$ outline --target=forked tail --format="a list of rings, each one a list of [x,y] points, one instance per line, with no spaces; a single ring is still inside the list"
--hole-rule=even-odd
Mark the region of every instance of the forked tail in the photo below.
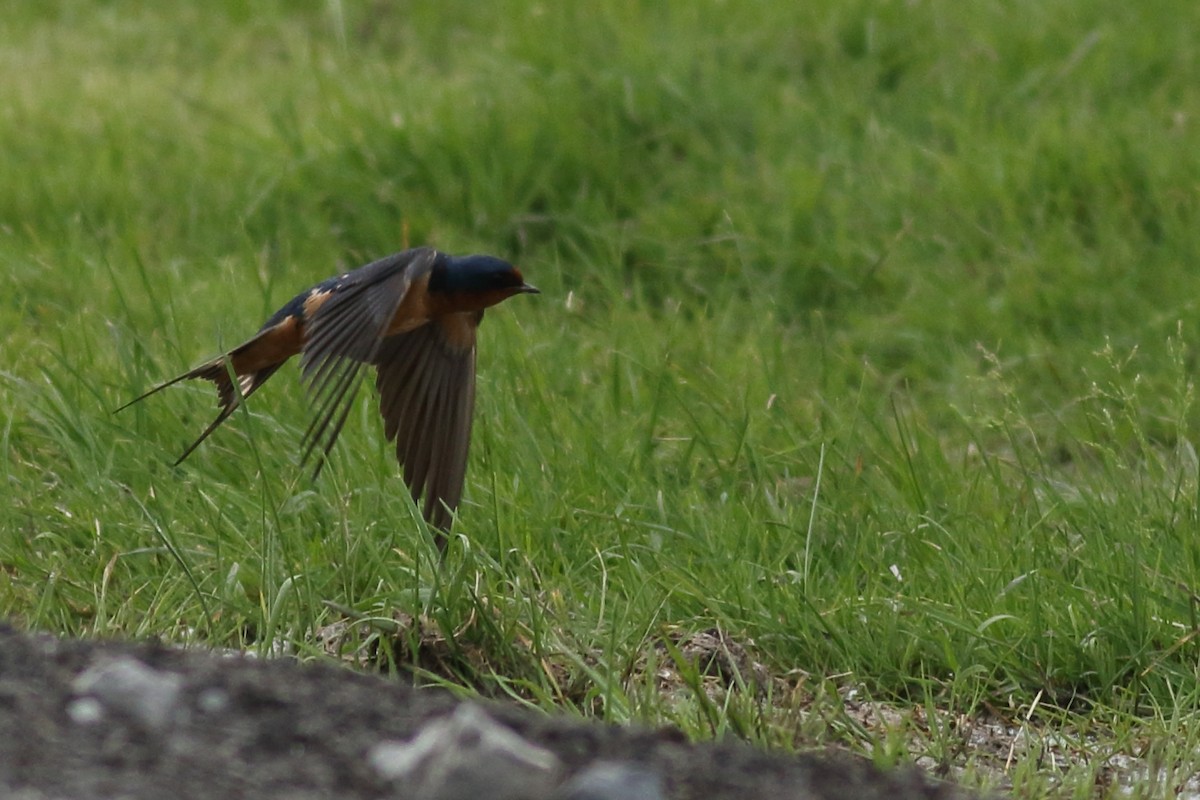
[[[152,388],[113,411],[114,414],[168,387],[188,379],[200,379],[212,382],[217,389],[220,412],[195,441],[179,456],[174,465],[180,464],[218,427],[234,412],[243,400],[251,395],[282,365],[281,361],[253,372],[237,375],[233,371],[235,352],[220,356]]]

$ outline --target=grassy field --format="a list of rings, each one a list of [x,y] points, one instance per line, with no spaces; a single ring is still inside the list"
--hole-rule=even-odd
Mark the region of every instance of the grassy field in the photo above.
[[[1027,797],[1173,797],[1200,768],[1200,426],[1192,377],[1200,348],[1200,4],[1068,0],[995,4],[863,1],[642,3],[343,3],[301,4],[22,3],[0,18],[0,348],[0,458],[8,501],[0,509],[0,613],[23,626],[85,636],[125,636],[419,667],[418,679],[610,720],[677,724],[696,737],[737,736],[775,747],[849,746],[887,764],[909,761]],[[176,388],[116,416],[109,412],[150,385],[243,340],[299,289],[409,244],[507,256],[544,292],[490,311],[481,332],[478,414],[459,535],[442,569],[401,484],[370,393],[363,392],[328,469],[314,485],[295,464],[308,407],[290,367],[178,469],[169,465],[215,412],[208,387]],[[694,661],[706,633],[729,653]]]

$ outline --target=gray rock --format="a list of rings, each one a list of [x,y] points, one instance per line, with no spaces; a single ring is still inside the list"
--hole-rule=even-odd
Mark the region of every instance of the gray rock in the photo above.
[[[77,724],[88,725],[100,722],[104,716],[104,706],[95,697],[79,697],[71,700],[67,707],[67,713],[70,719]]]
[[[509,728],[498,723],[476,704],[463,702],[453,713],[426,724],[414,738],[404,742],[384,741],[369,750],[368,759],[375,772],[403,790],[403,796],[419,800],[473,800],[484,797],[494,800],[540,800],[550,796],[562,773],[562,764],[554,754],[524,739]]]
[[[607,761],[600,761],[581,771],[562,786],[554,795],[554,800],[666,800],[662,775],[655,770],[637,764]]]
[[[399,681],[358,674],[326,664],[231,658],[149,644],[63,639],[20,632],[0,621],[0,798],[27,800],[239,800],[285,800],[414,798],[418,787],[404,783],[409,774],[426,786],[421,800],[465,797],[576,800],[617,788],[657,799],[649,785],[606,768],[587,775],[599,763],[645,769],[660,776],[662,792],[672,800],[842,800],[971,800],[982,796],[931,780],[912,768],[881,771],[865,759],[826,754],[768,752],[733,741],[690,743],[679,731],[608,725],[497,703],[475,703],[465,718],[484,718],[475,737],[514,739],[515,763],[506,768],[489,768],[456,786],[425,775],[439,760],[421,742],[449,724],[460,701],[447,691],[415,690]],[[133,685],[170,687],[177,675],[182,687],[164,730],[149,730],[112,689],[124,683],[113,676],[134,676]],[[545,770],[544,750],[554,753],[562,771]],[[531,778],[527,788],[515,784],[514,773]],[[551,787],[566,782],[557,796]],[[127,668],[108,671],[123,660]]]
[[[94,663],[76,677],[72,683],[72,688],[77,697],[71,708],[78,712],[71,715],[78,721],[95,721],[94,709],[87,709],[88,713],[83,713],[87,703],[81,705],[78,701],[93,697],[108,711],[119,711],[132,717],[149,730],[162,730],[169,723],[176,709],[183,680],[176,674],[156,671],[134,658],[123,656],[111,659],[102,659]]]

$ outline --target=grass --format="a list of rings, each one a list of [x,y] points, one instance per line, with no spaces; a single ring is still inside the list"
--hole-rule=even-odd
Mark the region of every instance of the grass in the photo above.
[[[674,722],[696,737],[732,735],[783,748],[844,744],[886,763],[912,761],[1028,797],[1171,797],[1199,767],[1200,469],[1194,387],[1198,325],[1200,8],[1191,3],[1021,2],[989,7],[885,2],[610,4],[589,9],[514,0],[492,4],[210,4],[184,9],[139,2],[29,5],[1,19],[0,321],[6,332],[0,390],[0,458],[10,500],[0,511],[0,611],[24,626],[86,636],[130,636],[321,657],[337,622],[343,656],[423,667],[417,678],[617,721]],[[466,502],[442,570],[405,493],[365,392],[321,481],[311,485],[295,463],[307,405],[289,368],[179,469],[168,466],[214,412],[205,388],[175,389],[114,417],[110,411],[151,384],[242,340],[293,293],[341,269],[418,243],[512,257],[545,293],[491,311],[481,333],[479,402]],[[697,634],[717,630],[748,655],[730,671],[687,656]],[[968,734],[990,719],[1020,733],[998,760]]]

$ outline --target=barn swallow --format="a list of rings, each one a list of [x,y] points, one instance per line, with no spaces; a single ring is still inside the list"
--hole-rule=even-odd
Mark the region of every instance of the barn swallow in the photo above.
[[[302,465],[315,455],[314,480],[349,414],[362,366],[373,365],[386,438],[396,443],[396,455],[415,503],[424,496],[423,512],[441,550],[462,494],[474,408],[476,333],[485,309],[520,293],[538,293],[513,265],[490,255],[451,256],[429,248],[416,248],[397,253],[325,281],[296,296],[272,316],[251,339],[229,351],[151,389],[121,407],[119,411],[184,379],[210,380],[217,389],[220,413],[174,463],[179,464],[290,358],[299,353],[301,374],[317,411],[302,440]]]

